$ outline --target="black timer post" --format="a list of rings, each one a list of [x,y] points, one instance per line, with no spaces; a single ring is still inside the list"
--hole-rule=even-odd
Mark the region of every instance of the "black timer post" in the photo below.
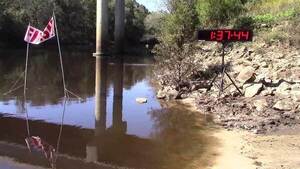
[[[221,71],[218,71],[218,72],[215,76],[210,84],[210,88],[213,85],[216,79],[219,75],[221,72],[221,84],[219,88],[220,89],[219,96],[220,97],[224,90],[224,79],[225,75],[229,78],[231,82],[239,92],[242,96],[242,93],[236,84],[230,76],[226,71],[225,60],[225,52],[226,44],[227,44],[231,42],[245,42],[252,41],[253,37],[253,32],[250,30],[242,30],[224,29],[221,29],[217,30],[202,30],[198,31],[198,40],[212,41],[216,41],[222,43],[222,60]]]

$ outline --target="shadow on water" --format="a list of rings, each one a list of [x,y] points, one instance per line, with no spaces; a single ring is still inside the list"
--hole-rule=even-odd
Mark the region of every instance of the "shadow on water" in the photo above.
[[[62,139],[59,158],[57,162],[57,168],[67,169],[68,168],[112,168],[109,164],[134,168],[157,169],[179,169],[206,168],[211,162],[211,157],[207,155],[214,145],[214,142],[210,133],[214,130],[209,127],[210,121],[206,119],[199,114],[188,110],[181,105],[171,106],[168,108],[155,108],[149,111],[148,115],[152,121],[153,127],[149,138],[142,138],[128,133],[129,120],[124,117],[124,106],[137,106],[135,105],[127,105],[128,101],[124,99],[124,89],[129,88],[134,85],[125,83],[136,83],[139,79],[140,73],[148,70],[127,70],[122,58],[115,57],[119,59],[96,59],[96,63],[94,57],[89,60],[72,59],[65,68],[70,73],[68,78],[73,79],[69,86],[73,91],[77,88],[79,93],[84,93],[83,97],[86,98],[94,95],[94,84],[96,83],[94,127],[92,129],[82,128],[70,125],[63,125]],[[25,163],[49,167],[47,161],[37,154],[29,154],[24,145],[24,139],[26,135],[26,121],[21,118],[17,118],[11,115],[2,114],[0,117],[0,156],[7,156]],[[59,75],[50,73],[52,70],[45,70],[49,75],[42,77],[38,75],[29,80],[29,86],[44,87],[51,93],[51,98],[47,97],[37,91],[33,91],[29,93],[31,102],[35,104],[42,105],[46,103],[50,104],[54,104],[58,102],[57,98],[61,97],[61,83]],[[39,135],[52,145],[56,145],[58,133],[59,125],[31,119],[29,123],[32,135]],[[53,69],[51,58],[50,61],[32,61],[31,73],[40,73],[41,70],[48,69],[47,65],[49,64],[49,69]],[[113,85],[112,108],[112,126],[107,125],[108,114],[107,109],[108,99],[108,87]],[[73,62],[80,62],[83,66],[77,67],[75,71],[70,71]],[[10,72],[17,72],[8,74],[11,79],[23,69],[16,68]],[[134,78],[130,79],[123,75],[129,72],[136,72]],[[0,80],[2,91],[6,84]],[[84,76],[75,76],[83,72]],[[141,129],[144,126],[134,126]],[[135,116],[134,119],[138,120],[139,116]],[[1,69],[0,71],[9,71],[6,69]],[[96,64],[96,69],[91,69]],[[95,72],[97,75],[93,81]],[[41,58],[34,58],[38,60]]]
[[[151,111],[150,113],[155,125],[155,130],[152,134],[152,138],[159,143],[160,151],[164,154],[164,158],[162,168],[170,168],[174,169],[189,168],[204,168],[211,164],[212,157],[211,151],[216,143],[211,134],[215,129],[212,126],[212,119],[208,116],[204,116],[190,110],[185,106],[179,103],[174,103],[176,104],[169,105],[165,108]]]

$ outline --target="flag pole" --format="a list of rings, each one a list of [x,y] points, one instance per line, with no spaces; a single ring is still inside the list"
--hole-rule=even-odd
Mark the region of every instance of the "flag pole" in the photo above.
[[[60,62],[62,77],[64,90],[64,94],[63,111],[61,121],[59,133],[57,140],[56,151],[57,154],[55,156],[52,162],[51,161],[51,166],[52,168],[56,168],[56,164],[58,156],[57,156],[59,152],[60,145],[62,132],[63,130],[63,126],[65,113],[67,100],[69,99],[69,97],[67,93],[68,89],[67,91],[65,80],[64,70],[62,56],[61,48],[60,43],[56,19],[55,14],[53,9],[53,16],[55,29],[58,48],[60,60]]]
[[[56,36],[58,48],[59,53],[60,61],[61,70],[63,83],[64,91],[64,96],[66,99],[67,95],[67,92],[65,80],[64,70],[62,56],[61,48],[60,43],[58,30],[57,25],[57,23],[54,11],[53,12],[53,16],[55,27]]]
[[[30,137],[29,119],[27,109],[26,102],[26,98],[27,82],[27,78],[28,66],[29,50],[30,45],[28,41],[27,42],[26,58],[25,66],[24,77],[24,92],[23,90],[24,98],[24,110],[26,115],[26,119],[27,131],[28,137]],[[29,25],[30,27],[30,22]]]

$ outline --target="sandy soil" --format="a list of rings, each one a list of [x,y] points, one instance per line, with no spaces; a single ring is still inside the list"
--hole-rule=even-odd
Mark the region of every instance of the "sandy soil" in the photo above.
[[[216,148],[216,153],[214,161],[210,167],[207,168],[212,169],[300,169],[300,126],[295,126],[297,127],[281,129],[279,131],[266,135],[260,135],[254,134],[244,130],[234,130],[230,131],[221,128],[212,135],[218,140],[218,145]],[[189,105],[191,109],[195,111],[196,109],[191,99],[187,100],[184,100],[183,103]]]
[[[1,169],[45,169],[45,168],[29,165],[27,164],[19,163],[10,158],[4,157],[0,157],[0,163]]]
[[[215,163],[209,168],[212,169],[256,169],[256,167],[251,159],[244,156],[241,152],[242,148],[246,145],[245,139],[244,141],[242,137],[243,133],[228,131],[221,129],[216,133],[213,135],[219,140],[219,144],[216,151],[217,153],[215,160],[214,158]]]

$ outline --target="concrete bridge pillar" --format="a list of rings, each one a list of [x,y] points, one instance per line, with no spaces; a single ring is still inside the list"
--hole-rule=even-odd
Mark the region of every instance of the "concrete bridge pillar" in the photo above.
[[[125,0],[116,0],[115,9],[115,30],[114,34],[115,46],[115,50],[117,54],[123,53],[124,48],[124,44],[125,28]]]
[[[106,126],[106,118],[107,114],[106,109],[107,101],[106,97],[107,97],[106,83],[107,79],[107,63],[105,58],[96,57],[96,73],[95,96],[95,124],[96,122],[95,129],[95,135],[98,136],[103,134],[104,132],[105,134]]]
[[[105,54],[107,52],[109,39],[108,26],[108,0],[97,0],[97,6],[96,27],[96,52],[93,56],[97,56]]]
[[[123,122],[123,103],[123,72],[124,68],[123,65],[123,61],[121,57],[115,62],[114,69],[114,75],[113,84],[114,88],[113,105],[113,125],[112,127],[114,131],[115,132],[120,134],[123,133],[125,134],[127,129],[126,123],[127,122]]]
[[[106,59],[102,55],[106,54],[108,46],[108,42],[109,38],[108,33],[108,0],[97,0],[97,4],[96,8],[97,12],[96,25],[96,53],[92,54],[96,57],[96,63],[95,74],[96,72],[95,81],[95,124],[96,130],[95,134],[100,135],[104,133],[106,129],[106,86],[107,66]]]

